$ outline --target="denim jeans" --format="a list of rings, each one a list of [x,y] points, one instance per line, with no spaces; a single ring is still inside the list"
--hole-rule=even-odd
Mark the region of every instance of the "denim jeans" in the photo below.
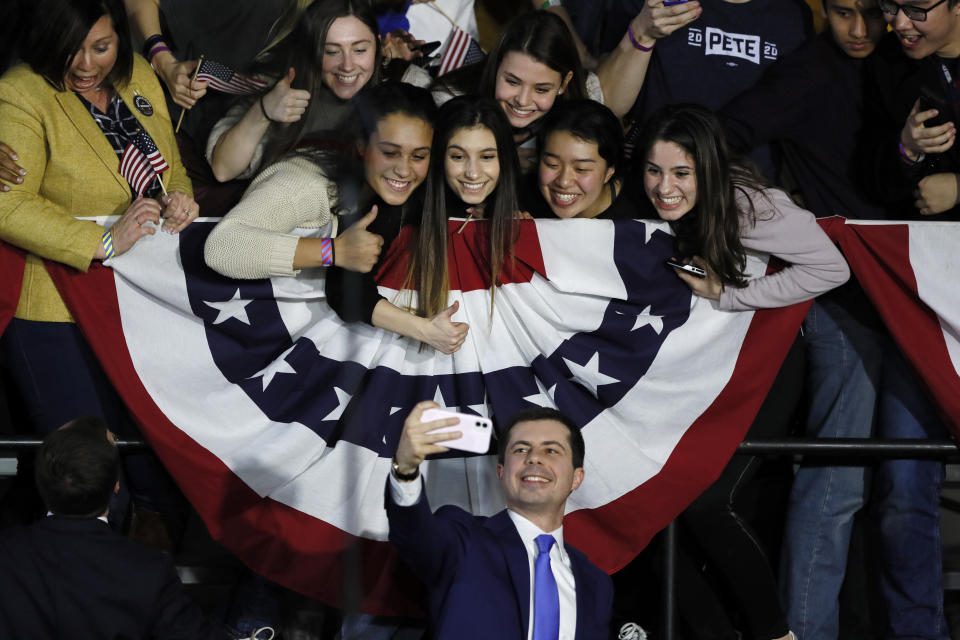
[[[808,351],[808,386],[811,394],[806,434],[817,437],[869,437],[875,432],[883,438],[946,437],[946,431],[929,399],[887,333],[864,325],[834,300],[816,300],[804,322]],[[837,640],[839,627],[838,595],[844,578],[853,517],[866,502],[869,469],[855,465],[826,464],[805,460],[795,476],[786,522],[780,579],[790,627],[801,640]],[[877,466],[874,486],[881,541],[881,589],[888,616],[885,637],[948,640],[944,615],[939,518],[939,495],[944,466],[937,460],[886,460]]]

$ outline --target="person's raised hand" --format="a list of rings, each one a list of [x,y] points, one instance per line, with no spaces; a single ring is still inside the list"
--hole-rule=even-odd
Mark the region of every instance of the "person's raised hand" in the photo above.
[[[702,8],[697,0],[669,6],[665,5],[663,0],[647,0],[640,11],[631,22],[630,26],[635,40],[644,46],[649,47],[653,46],[656,40],[667,36],[697,19],[702,14]]]
[[[295,77],[295,71],[291,66],[287,75],[279,80],[270,91],[261,98],[262,107],[269,120],[274,122],[291,123],[299,121],[305,112],[310,100],[310,94],[307,90],[293,89],[292,84]]]
[[[693,293],[701,297],[710,299],[719,300],[720,296],[723,291],[723,284],[721,280],[703,258],[696,256],[686,262],[702,269],[707,273],[706,277],[700,278],[680,269],[674,267],[675,273],[689,286]]]
[[[901,133],[900,141],[908,158],[913,161],[917,161],[922,154],[942,153],[948,150],[953,146],[956,135],[956,126],[952,121],[936,126],[923,126],[926,121],[938,115],[938,109],[920,110],[920,100],[918,99],[911,110]]]
[[[469,324],[462,322],[453,322],[451,318],[457,311],[460,303],[456,300],[452,305],[428,319],[422,340],[431,346],[445,354],[451,354],[460,349],[466,338],[469,328]]]
[[[192,108],[200,98],[206,94],[208,83],[203,81],[192,79],[199,60],[179,61],[168,52],[161,52],[154,57],[153,65],[161,79],[167,87],[170,94],[176,104],[186,109]]]
[[[382,236],[369,232],[366,228],[376,219],[378,206],[374,205],[369,212],[346,229],[343,233],[334,238],[334,264],[344,269],[362,273],[367,273],[374,267],[382,250],[384,242]]]
[[[381,37],[381,48],[383,56],[386,60],[400,59],[408,61],[418,57],[422,57],[424,53],[414,48],[425,44],[425,40],[417,40],[408,32],[402,29],[398,29],[388,33]]]
[[[161,211],[161,207],[158,201],[140,196],[136,199],[120,217],[110,230],[112,237],[114,250],[116,255],[123,255],[141,238],[156,233],[156,227],[146,225],[147,221],[159,225]]]
[[[169,233],[177,233],[181,231],[199,216],[199,206],[191,196],[179,191],[172,191],[161,199],[164,206],[162,211],[163,223],[163,230]]]
[[[951,209],[957,205],[960,194],[960,174],[948,173],[939,173],[926,176],[918,182],[918,189],[914,192],[916,208],[921,215],[934,215]]]
[[[458,418],[446,418],[422,423],[422,415],[425,410],[432,408],[441,408],[438,404],[432,401],[422,401],[416,405],[406,419],[395,456],[399,473],[406,475],[413,474],[428,455],[447,452],[447,448],[438,443],[440,443],[462,437],[462,432],[454,431],[437,434],[429,434],[428,432],[444,427],[458,424]]]
[[[10,186],[2,181],[14,184],[21,184],[27,171],[17,164],[18,156],[14,150],[5,143],[0,142],[0,192],[5,192],[10,190]]]

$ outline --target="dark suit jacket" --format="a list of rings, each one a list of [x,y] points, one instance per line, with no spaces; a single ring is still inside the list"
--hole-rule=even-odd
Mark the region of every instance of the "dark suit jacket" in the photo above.
[[[153,638],[173,639],[214,638],[200,609],[186,594],[169,557],[141,546],[113,532],[108,525],[98,519],[70,519],[52,516],[27,527],[21,527],[0,532],[0,638],[127,640]]]
[[[446,506],[432,514],[424,492],[419,503],[410,507],[399,507],[392,500],[388,485],[386,505],[390,528],[389,540],[396,545],[403,559],[428,587],[432,635],[438,639],[470,639],[526,640],[528,630],[530,587],[528,558],[520,536],[505,510],[489,518],[473,516],[458,507]],[[611,578],[592,564],[583,553],[565,543],[570,559],[576,587],[576,640],[603,640],[607,638],[612,606],[613,591]]]

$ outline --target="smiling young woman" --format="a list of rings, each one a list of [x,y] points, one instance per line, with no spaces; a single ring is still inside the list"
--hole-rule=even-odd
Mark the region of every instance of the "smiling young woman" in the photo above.
[[[385,83],[367,91],[357,101],[353,128],[338,145],[307,141],[258,174],[241,200],[211,232],[204,247],[207,264],[219,273],[236,278],[263,278],[295,275],[303,268],[327,266],[367,274],[399,231],[404,213],[404,206],[426,178],[436,108],[425,90],[397,83]],[[316,237],[300,237],[292,233],[295,228],[317,229]],[[369,282],[355,293],[358,299],[371,294]],[[336,308],[341,299],[335,293],[330,304]],[[334,194],[357,194],[349,199]],[[369,320],[368,312],[355,319]],[[337,282],[340,276],[331,274],[327,277]],[[345,231],[336,229],[342,219]]]
[[[325,0],[311,4],[296,23],[289,35],[255,61],[254,71],[265,77],[276,78],[273,88],[263,95],[239,102],[214,126],[207,141],[207,158],[218,181],[251,176],[262,166],[268,165],[295,146],[307,135],[322,130],[337,132],[350,112],[348,101],[367,85],[379,83],[382,57],[375,14],[370,6],[356,0]]]
[[[552,13],[538,11],[523,15],[508,24],[484,62],[441,77],[435,85],[435,95],[449,96],[475,92],[496,100],[512,128],[514,140],[520,146],[518,150],[522,171],[525,175],[534,168],[536,161],[535,136],[543,117],[557,105],[569,99],[591,98],[603,101],[598,79],[584,70],[570,31],[561,18]]]
[[[843,258],[809,212],[798,207],[782,190],[767,186],[754,169],[729,155],[717,118],[703,106],[671,105],[656,112],[645,124],[635,155],[645,193],[659,218],[670,222],[680,260],[704,268],[707,277],[701,278],[673,269],[697,296],[710,299],[721,309],[733,311],[780,307],[800,302],[844,284],[850,272]],[[756,535],[735,511],[735,498],[756,469],[755,458],[736,455],[711,486],[686,509],[681,520],[699,547],[714,575],[723,581],[742,613],[751,637],[767,640],[792,638],[778,593],[778,586]],[[803,353],[797,348],[791,351],[746,437],[784,437],[802,385],[802,364],[793,361]],[[770,254],[788,263],[776,273],[749,278],[747,272],[747,250]],[[696,570],[683,578],[688,585],[702,580]]]
[[[533,193],[525,193],[523,208],[537,217],[625,219],[647,217],[650,207],[636,181],[624,180],[621,171],[623,143],[623,132],[619,120],[607,107],[591,100],[572,100],[559,105],[546,117],[538,135],[539,161]]]
[[[511,254],[516,234],[517,200],[519,165],[509,125],[500,107],[493,99],[462,96],[448,102],[440,109],[431,152],[431,165],[426,182],[423,214],[408,274],[409,279],[417,291],[417,314],[428,318],[448,307],[449,283],[447,253],[450,218],[483,218],[487,229],[480,235],[487,243],[486,257],[492,298],[503,265]]]

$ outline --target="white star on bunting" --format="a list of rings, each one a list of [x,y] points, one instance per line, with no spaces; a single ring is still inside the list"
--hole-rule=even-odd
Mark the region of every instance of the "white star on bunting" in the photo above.
[[[553,384],[546,392],[542,391],[538,393],[522,398],[526,401],[541,407],[555,407],[556,405],[555,394],[557,385]]]
[[[254,378],[258,376],[262,376],[262,390],[265,391],[277,374],[297,374],[296,370],[285,360],[286,356],[294,349],[295,344],[288,349],[276,359],[259,372],[250,377],[250,379]]]
[[[434,396],[433,401],[438,404],[441,408],[446,409],[447,407],[445,400],[440,389],[439,385],[438,385]]]
[[[334,387],[334,390],[337,396],[338,406],[331,411],[328,415],[323,418],[324,421],[333,420],[338,420],[342,415],[345,409],[350,401],[352,396],[342,389],[338,387]]]
[[[651,315],[651,307],[649,304],[637,317],[634,325],[631,331],[635,330],[644,326],[650,326],[659,336],[663,329],[663,315]]]
[[[218,315],[212,324],[219,324],[231,318],[235,318],[247,325],[251,325],[245,308],[253,300],[244,300],[240,298],[239,287],[229,301],[211,302],[204,301],[205,304],[218,310]]]
[[[585,365],[578,364],[566,358],[562,358],[567,365],[576,381],[588,387],[596,398],[599,391],[597,387],[618,382],[620,381],[604,374],[599,371],[599,353],[596,352]]]
[[[483,403],[479,404],[467,405],[467,408],[473,410],[479,415],[486,418],[490,417],[488,397],[485,391]]]

